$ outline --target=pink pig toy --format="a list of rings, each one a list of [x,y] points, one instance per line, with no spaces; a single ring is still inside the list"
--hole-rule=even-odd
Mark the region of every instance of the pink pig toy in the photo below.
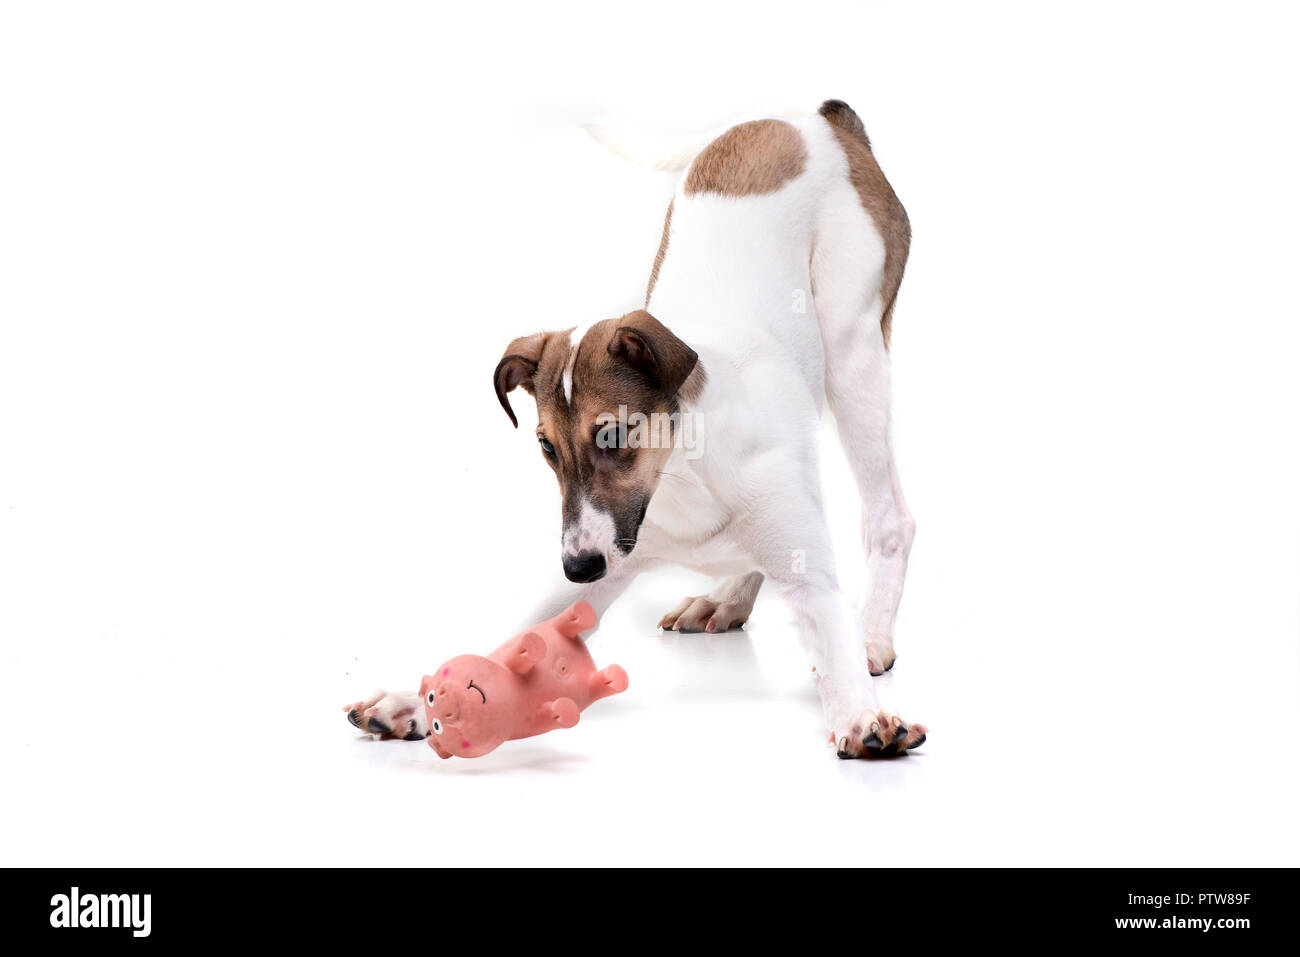
[[[596,625],[597,615],[588,603],[580,601],[549,621],[536,625],[505,643],[487,657],[464,655],[454,657],[423,679],[420,689],[430,730],[428,742],[440,757],[477,757],[489,753],[505,741],[533,736],[557,728],[570,728],[578,723],[580,713],[594,701],[627,690],[629,677],[616,663],[598,671],[580,633]]]

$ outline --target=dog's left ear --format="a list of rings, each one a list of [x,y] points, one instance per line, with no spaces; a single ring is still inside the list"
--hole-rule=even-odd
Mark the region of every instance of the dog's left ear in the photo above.
[[[533,394],[533,378],[549,333],[537,333],[530,336],[514,339],[506,349],[494,373],[494,382],[496,394],[501,405],[508,415],[514,427],[518,427],[517,418],[509,402],[508,394],[521,384],[528,393]]]
[[[655,382],[670,396],[675,395],[697,364],[698,354],[644,309],[623,316],[607,349],[610,354],[638,370]]]

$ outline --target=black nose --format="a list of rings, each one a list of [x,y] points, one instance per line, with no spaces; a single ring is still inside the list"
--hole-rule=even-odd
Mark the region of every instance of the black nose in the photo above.
[[[563,566],[566,577],[572,582],[581,583],[593,582],[603,577],[606,571],[606,560],[602,553],[595,551],[587,551],[574,555],[570,555],[566,553],[563,557]]]

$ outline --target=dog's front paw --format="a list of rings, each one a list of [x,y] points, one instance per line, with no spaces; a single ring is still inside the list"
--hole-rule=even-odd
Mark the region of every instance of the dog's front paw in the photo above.
[[[839,758],[843,759],[858,758],[881,758],[901,755],[920,746],[926,740],[927,730],[925,726],[917,723],[906,724],[896,715],[884,710],[862,712],[847,728],[837,730],[831,735]]]
[[[706,632],[711,633],[727,631],[744,624],[751,609],[736,601],[717,601],[706,596],[686,596],[675,609],[662,617],[657,627],[665,630],[686,633]]]
[[[367,699],[342,706],[350,723],[357,728],[380,739],[422,740],[428,736],[427,721],[421,697],[417,692],[403,693],[388,693],[379,689]]]

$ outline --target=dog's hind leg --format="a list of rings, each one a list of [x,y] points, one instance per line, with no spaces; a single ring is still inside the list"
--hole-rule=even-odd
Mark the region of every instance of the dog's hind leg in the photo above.
[[[871,672],[877,675],[891,668],[895,660],[894,629],[916,525],[902,494],[892,450],[890,435],[890,384],[888,356],[882,348],[874,351],[865,343],[827,359],[827,394],[847,457],[858,484],[862,505],[862,531],[867,567],[866,597],[862,610]]]
[[[675,609],[664,615],[657,626],[661,629],[688,633],[697,632],[715,633],[740,627],[747,621],[765,577],[759,572],[754,572],[729,578],[722,582],[707,596],[686,596]]]
[[[833,189],[819,218],[812,264],[814,303],[825,350],[825,390],[849,462],[856,479],[862,503],[862,532],[867,561],[867,592],[862,611],[871,673],[880,674],[894,665],[894,627],[916,525],[903,498],[892,451],[890,361],[886,339],[887,315],[897,288],[890,290],[886,244],[889,231],[880,229],[860,202],[855,190],[847,180],[838,194]]]
[[[864,628],[854,607],[839,590],[830,533],[817,492],[817,470],[815,449],[793,448],[787,461],[772,460],[764,475],[767,486],[758,491],[771,508],[740,515],[732,528],[737,540],[791,607],[800,621],[800,634],[811,660],[813,676],[823,707],[826,725],[840,758],[882,757],[910,750],[925,742],[928,729],[880,706],[869,669]],[[810,427],[806,434],[815,438],[816,432]],[[810,410],[808,426],[816,421]]]

